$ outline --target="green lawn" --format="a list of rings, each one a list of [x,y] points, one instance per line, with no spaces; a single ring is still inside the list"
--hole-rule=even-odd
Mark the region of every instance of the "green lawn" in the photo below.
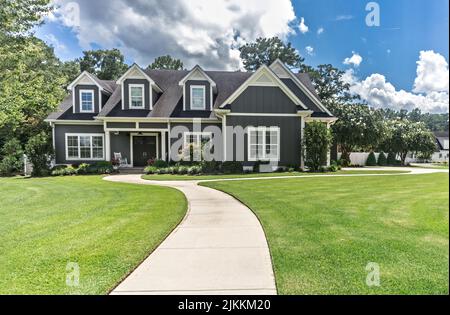
[[[282,294],[449,294],[449,174],[429,174],[424,175],[366,177],[302,178],[286,180],[275,179],[271,180],[207,182],[203,185],[228,192],[247,204],[254,211],[261,221],[267,236],[273,260],[278,292]],[[380,266],[380,286],[366,286],[366,279],[368,272],[364,269],[370,261]]]
[[[23,179],[16,178],[0,179],[0,294],[105,294],[119,282],[145,258],[183,218],[187,208],[186,200],[183,194],[175,189],[153,186],[114,183],[103,181],[100,176],[76,176],[70,177]],[[66,286],[67,271],[66,267],[69,262],[77,263],[80,271],[79,286]]]
[[[285,172],[263,173],[234,174],[203,175],[173,175],[169,174],[159,175],[154,174],[150,175],[143,175],[142,178],[149,180],[159,180],[164,181],[169,180],[214,180],[218,179],[239,178],[271,177],[297,176],[326,175],[351,174],[371,174],[408,173],[409,171],[390,170],[374,171],[368,171],[360,170],[354,169],[356,170],[343,170],[333,173],[316,173],[294,172]]]

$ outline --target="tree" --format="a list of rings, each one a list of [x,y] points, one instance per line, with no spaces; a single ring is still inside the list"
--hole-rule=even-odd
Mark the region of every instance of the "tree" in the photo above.
[[[384,152],[380,152],[380,154],[378,158],[378,165],[381,166],[386,166],[387,164],[387,158]]]
[[[334,67],[330,64],[317,65],[317,69],[307,65],[302,65],[300,71],[309,74],[311,80],[314,85],[319,97],[324,105],[328,107],[333,112],[333,107],[337,104],[350,103],[356,100],[359,100],[359,96],[353,95],[350,92],[350,84],[343,81],[342,78],[344,72]]]
[[[304,130],[304,138],[302,141],[302,147],[305,148],[305,164],[310,170],[314,172],[319,170],[321,166],[325,165],[327,161],[327,154],[329,151],[332,139],[332,136],[330,131],[324,123],[318,122],[313,122],[306,124]]]
[[[430,154],[435,151],[436,145],[433,134],[426,128],[424,123],[420,122],[415,123],[406,119],[390,120],[387,125],[388,136],[382,145],[382,147],[388,151],[399,155],[402,165],[405,165],[407,154],[411,152],[424,155]]]
[[[50,138],[46,132],[40,132],[29,139],[25,146],[25,152],[33,167],[32,176],[41,176],[48,175],[50,166],[50,162],[53,155],[53,151],[52,144]]]
[[[288,66],[294,68],[300,68],[304,61],[304,60],[292,46],[290,42],[286,44],[280,39],[278,37],[266,38],[259,37],[255,42],[249,43],[239,47],[240,57],[242,59],[244,66],[247,71],[254,71],[262,65],[269,65],[277,59],[279,59]]]
[[[336,141],[339,145],[342,152],[342,159],[348,161],[350,160],[350,153],[356,149],[356,148],[364,150],[374,150],[383,139],[385,132],[385,127],[379,112],[361,104],[349,104],[345,105],[339,104],[335,104],[333,113],[339,118],[332,126],[334,137]]]
[[[179,59],[174,58],[169,55],[164,55],[166,56],[160,56],[156,58],[155,58],[154,62],[147,67],[147,69],[156,69],[175,70],[182,70],[183,68],[183,62]]]
[[[20,172],[23,167],[23,152],[21,144],[19,140],[13,138],[6,142],[5,144],[1,149],[1,156],[3,157],[0,161],[0,175],[9,175]]]
[[[0,33],[7,36],[22,36],[30,31],[34,27],[42,23],[44,15],[49,12],[52,8],[49,4],[50,0],[0,0]]]
[[[377,164],[377,160],[374,152],[372,150],[369,154],[369,155],[366,161],[366,166],[376,166]]]
[[[120,50],[114,48],[110,50],[95,50],[83,51],[83,57],[76,60],[80,65],[80,70],[85,71],[97,75],[99,79],[106,80],[116,80],[128,69],[128,65],[124,63],[124,57]]]

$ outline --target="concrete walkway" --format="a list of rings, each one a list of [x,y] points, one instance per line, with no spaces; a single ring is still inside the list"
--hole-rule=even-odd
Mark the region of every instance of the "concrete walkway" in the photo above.
[[[154,181],[141,179],[139,175],[116,175],[103,178],[109,181],[173,187],[183,192],[188,200],[189,209],[182,223],[162,242],[158,248],[121,283],[110,294],[221,294],[240,295],[276,294],[276,289],[270,254],[263,230],[258,220],[251,210],[227,194],[210,188],[200,186],[196,183],[214,180],[186,181]],[[358,169],[367,171],[382,170],[401,170],[410,172],[402,174],[354,174],[283,176],[225,179],[220,180],[249,180],[286,179],[325,176],[341,177],[372,176],[393,176],[447,172],[449,170],[419,168],[391,167],[387,168],[373,167]]]
[[[149,257],[120,284],[110,294],[202,294],[257,295],[262,294],[267,295],[276,294],[276,289],[270,254],[263,230],[258,220],[251,210],[227,194],[205,187],[197,186],[196,182],[189,181],[167,182],[154,182],[141,179],[139,175],[118,175],[105,177],[105,180],[141,184],[154,184],[173,187],[182,191],[187,198],[189,205],[188,213],[182,222],[160,245]]]

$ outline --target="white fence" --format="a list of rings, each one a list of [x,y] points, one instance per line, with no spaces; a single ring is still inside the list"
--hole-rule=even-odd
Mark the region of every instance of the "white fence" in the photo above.
[[[370,153],[364,152],[351,152],[350,155],[350,159],[351,165],[365,166],[368,157]],[[449,163],[449,151],[441,151],[439,152],[435,152],[432,156],[428,161],[431,162],[441,163],[444,162]],[[405,162],[407,163],[427,162],[419,159],[413,154],[409,153],[406,158]],[[340,159],[342,155],[339,151],[338,155],[338,159]],[[377,161],[380,153],[375,153]],[[385,154],[387,158],[387,153],[385,153]]]
[[[367,159],[370,153],[362,152],[354,152],[350,153],[350,159],[351,165],[354,165],[365,166],[366,164]],[[378,158],[380,154],[380,153],[375,153],[375,156],[378,162]],[[338,159],[340,159],[342,155],[343,154],[339,152],[338,155]]]

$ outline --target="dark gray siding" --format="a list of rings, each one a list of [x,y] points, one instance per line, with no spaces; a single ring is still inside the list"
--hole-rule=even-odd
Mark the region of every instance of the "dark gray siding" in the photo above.
[[[127,79],[123,82],[124,94],[123,92],[124,97],[124,100],[122,100],[124,105],[124,109],[127,110],[129,109],[129,85],[132,84],[143,84],[144,86],[144,105],[146,110],[150,110],[150,104],[151,100],[149,99],[150,95],[150,86],[149,82],[145,79]]]
[[[309,110],[313,110],[315,112],[322,112],[322,110],[318,108],[316,104],[302,91],[292,79],[281,79],[286,86],[296,95]]]
[[[276,126],[280,128],[280,165],[287,166],[293,165],[298,166],[300,165],[301,144],[301,122],[300,117],[272,117],[262,116],[258,117],[244,116],[227,116],[226,121],[227,126],[240,126],[244,128],[251,126],[257,127],[260,126],[264,126],[269,127]],[[233,140],[233,157],[227,149],[227,159],[229,160],[237,158],[236,151],[237,142],[234,135]],[[244,157],[245,161],[244,165],[251,165],[255,162],[248,162],[247,141],[247,134],[244,139]],[[231,145],[231,138],[229,134],[227,134],[227,141],[228,145]]]
[[[55,158],[57,164],[64,164],[79,163],[83,162],[79,160],[74,161],[66,160],[65,135],[67,133],[104,133],[103,125],[55,125]]]
[[[80,90],[90,90],[94,91],[94,109],[95,113],[99,113],[99,90],[97,86],[95,85],[78,85],[76,86],[75,87],[75,113],[80,113]]]
[[[297,107],[287,95],[278,87],[269,87],[249,86],[231,105],[231,112],[250,113],[297,113]]]
[[[154,128],[155,129],[166,129],[167,127],[167,123],[139,123],[139,128],[143,128],[150,129]]]
[[[114,156],[114,153],[121,153],[122,157],[127,159],[127,163],[131,165],[130,142],[130,133],[126,132],[120,132],[118,133],[120,134],[116,135],[114,133],[110,133],[111,158],[115,157]]]
[[[185,110],[187,111],[191,111],[190,104],[191,97],[190,92],[190,87],[193,85],[198,85],[205,86],[205,110],[211,110],[210,106],[211,96],[210,85],[209,81],[203,80],[189,80],[185,82],[185,92],[186,96],[185,105]]]
[[[107,122],[107,128],[114,128],[121,129],[119,128],[127,129],[136,128],[136,123],[134,122]]]

